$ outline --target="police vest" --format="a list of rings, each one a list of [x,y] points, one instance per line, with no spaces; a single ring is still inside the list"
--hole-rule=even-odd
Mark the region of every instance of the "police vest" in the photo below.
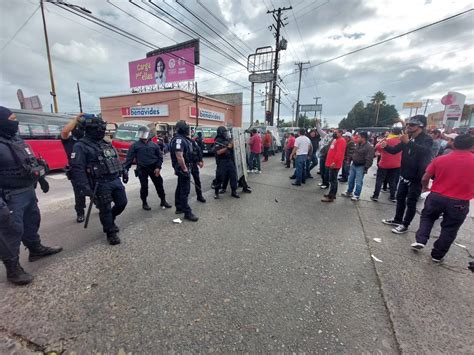
[[[116,176],[122,172],[123,168],[117,152],[114,147],[110,144],[102,140],[98,142],[93,141],[86,137],[79,141],[82,142],[88,146],[94,149],[97,158],[92,161],[88,163],[88,168],[92,178],[97,179],[105,177],[109,177]]]
[[[179,170],[179,165],[177,161],[176,154],[176,149],[180,149],[183,153],[184,161],[185,159],[185,164],[189,167],[192,163],[193,159],[192,152],[192,148],[191,144],[185,137],[180,135],[175,135],[177,136],[173,137],[170,143],[171,149],[170,149],[172,164],[173,168]]]
[[[5,188],[23,188],[28,187],[36,183],[40,178],[46,174],[46,170],[44,166],[39,164],[30,146],[21,139],[10,140],[0,136],[0,142],[6,145],[9,149],[16,163],[15,166],[10,168],[6,167],[1,167],[0,172],[0,187]]]

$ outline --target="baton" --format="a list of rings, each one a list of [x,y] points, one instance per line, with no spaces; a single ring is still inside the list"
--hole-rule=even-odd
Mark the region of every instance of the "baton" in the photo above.
[[[85,230],[88,226],[89,221],[90,217],[91,211],[96,194],[98,186],[98,185],[97,181],[94,186],[93,194],[91,197],[89,206],[87,212],[85,220],[84,226]]]

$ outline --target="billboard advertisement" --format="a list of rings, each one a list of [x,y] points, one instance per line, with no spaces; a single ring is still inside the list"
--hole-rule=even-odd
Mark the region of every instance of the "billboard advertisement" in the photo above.
[[[449,92],[441,99],[441,103],[446,106],[445,107],[444,115],[443,119],[443,123],[446,123],[448,121],[459,121],[462,115],[465,102],[466,96],[460,93],[456,92]]]
[[[199,108],[199,119],[202,119],[215,121],[219,121],[223,122],[225,119],[225,113],[213,111],[205,109]],[[194,106],[190,106],[189,111],[190,111],[189,115],[192,119],[196,117],[196,107]]]
[[[149,105],[145,106],[123,107],[121,109],[122,117],[155,117],[168,116],[169,112],[168,105]]]
[[[194,62],[194,48],[190,47],[166,53],[160,54],[135,61],[129,62],[129,76],[131,88],[154,85],[162,86],[168,83],[183,81],[193,81],[195,73]]]

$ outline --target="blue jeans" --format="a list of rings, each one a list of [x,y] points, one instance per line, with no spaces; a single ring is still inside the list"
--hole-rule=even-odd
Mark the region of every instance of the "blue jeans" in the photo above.
[[[252,153],[251,151],[250,156],[250,160],[249,169],[251,170],[256,169],[259,171],[261,171],[261,167],[260,154],[258,153]]]
[[[347,192],[352,193],[354,189],[354,184],[355,186],[355,190],[354,195],[360,197],[361,192],[363,184],[364,173],[365,167],[364,165],[357,166],[353,164],[352,164],[350,168],[349,178],[348,183],[348,188]]]
[[[306,177],[306,164],[307,156],[308,155],[305,154],[301,155],[297,155],[295,160],[296,162],[296,169],[295,173],[296,179],[295,183],[305,183]]]

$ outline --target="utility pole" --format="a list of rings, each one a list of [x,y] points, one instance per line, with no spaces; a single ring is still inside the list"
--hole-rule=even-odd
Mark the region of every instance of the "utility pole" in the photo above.
[[[432,99],[427,99],[425,105],[425,107],[423,115],[427,116],[426,115],[428,105],[431,100]]]
[[[255,84],[253,81],[251,84],[251,102],[250,119],[250,126],[253,126],[254,118],[254,98]]]
[[[55,89],[55,83],[54,81],[52,65],[50,53],[49,43],[46,25],[43,0],[40,0],[40,4],[42,16],[44,31],[46,45],[47,57],[48,61],[50,78],[51,84],[51,91],[50,93],[53,98],[54,110],[55,113],[58,113],[58,106],[56,94]]]
[[[317,108],[318,100],[322,97],[314,97],[315,101],[315,106],[316,104],[315,111],[315,115],[314,117],[316,122],[317,116]]]
[[[278,103],[277,120],[277,128],[279,127],[280,117],[280,111],[281,95],[281,88],[282,87],[278,86],[279,92],[278,99]]]
[[[196,81],[195,84],[195,99],[196,117],[196,126],[195,128],[196,130],[199,124],[199,110],[198,103],[199,99],[198,92],[198,85]]]
[[[78,98],[80,111],[78,112],[82,113],[83,111],[82,104],[81,95],[79,83],[77,81],[77,86]]]
[[[376,114],[375,123],[375,127],[377,127],[379,114],[380,110],[380,106],[381,102],[379,101],[375,102],[377,103]]]
[[[267,15],[271,13],[273,17],[276,22],[276,27],[274,23],[271,28],[275,29],[275,40],[276,38],[275,55],[273,73],[273,77],[271,93],[271,118],[270,125],[273,126],[274,124],[274,112],[275,104],[276,88],[278,75],[279,55],[279,51],[281,50],[280,43],[280,31],[282,26],[283,28],[286,24],[281,20],[281,16],[283,11],[291,10],[292,6],[286,7],[267,11]]]
[[[295,65],[298,65],[299,71],[299,79],[297,96],[296,109],[295,123],[299,126],[299,103],[300,95],[301,81],[302,75],[303,65],[308,64],[309,64],[309,60],[308,62],[303,62],[295,63]]]

